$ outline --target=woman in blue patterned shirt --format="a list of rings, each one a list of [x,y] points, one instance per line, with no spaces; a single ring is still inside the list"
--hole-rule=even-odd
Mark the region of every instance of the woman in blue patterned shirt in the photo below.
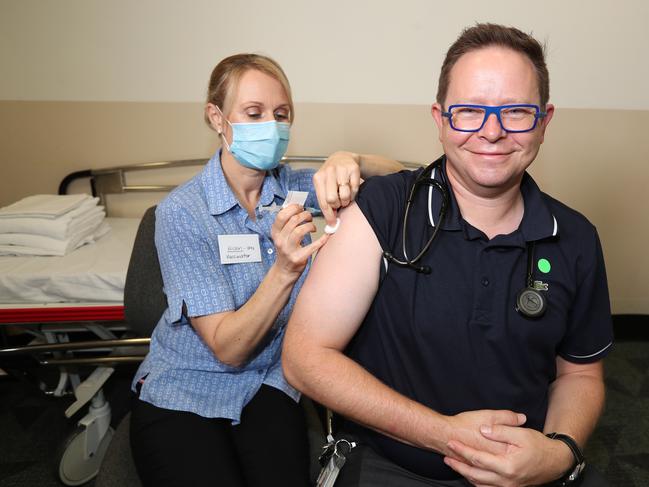
[[[300,395],[283,378],[280,356],[285,325],[308,268],[311,255],[327,241],[327,234],[311,243],[310,234],[316,230],[309,208],[320,208],[329,223],[335,222],[335,209],[353,201],[362,176],[399,170],[400,164],[382,158],[342,152],[332,155],[317,173],[309,169],[295,170],[278,163],[286,150],[294,112],[288,80],[278,64],[265,56],[242,54],[226,58],[215,67],[210,80],[205,115],[206,123],[218,133],[223,146],[196,177],[171,192],[157,208],[155,237],[168,305],[152,335],[150,350],[132,382],[137,395],[131,417],[131,442],[137,470],[145,486],[303,486],[308,484],[308,446],[302,409],[297,404]],[[282,206],[290,191],[307,192],[305,203]]]

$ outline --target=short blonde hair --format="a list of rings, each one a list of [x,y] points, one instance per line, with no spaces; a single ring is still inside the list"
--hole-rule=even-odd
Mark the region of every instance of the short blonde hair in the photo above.
[[[213,69],[208,86],[207,102],[218,106],[223,114],[228,113],[234,92],[243,74],[249,70],[257,70],[270,76],[280,82],[284,89],[289,101],[289,122],[292,123],[294,119],[294,108],[290,85],[284,72],[277,62],[267,56],[245,53],[230,56],[224,59]],[[207,124],[212,127],[206,111],[204,117]]]

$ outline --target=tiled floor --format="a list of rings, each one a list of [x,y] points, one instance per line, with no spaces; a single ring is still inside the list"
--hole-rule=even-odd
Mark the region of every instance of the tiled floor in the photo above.
[[[649,487],[649,342],[618,342],[606,361],[607,404],[605,412],[587,448],[587,458],[610,480],[612,487]]]
[[[649,341],[631,342],[618,342],[606,361],[607,408],[587,449],[587,458],[609,479],[612,487],[649,487]],[[60,446],[77,421],[64,419],[64,411],[72,399],[46,397],[38,388],[24,381],[18,381],[9,377],[0,377],[0,487],[62,487],[56,477]],[[123,409],[128,388],[128,374],[123,374],[107,392],[115,399],[114,409]]]

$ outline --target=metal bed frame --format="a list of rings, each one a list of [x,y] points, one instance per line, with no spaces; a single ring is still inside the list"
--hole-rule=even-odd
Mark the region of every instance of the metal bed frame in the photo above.
[[[73,172],[65,177],[61,182],[59,188],[59,194],[66,194],[69,186],[74,180],[89,178],[93,196],[98,196],[102,205],[106,205],[106,194],[113,194],[136,193],[168,192],[176,187],[172,185],[132,185],[127,183],[126,178],[127,173],[154,169],[181,168],[201,166],[207,163],[209,159],[188,159],[183,160],[152,162],[98,169]],[[326,161],[326,157],[320,156],[286,156],[281,159],[283,164],[321,164]],[[400,161],[408,169],[415,169],[421,167],[420,163]]]

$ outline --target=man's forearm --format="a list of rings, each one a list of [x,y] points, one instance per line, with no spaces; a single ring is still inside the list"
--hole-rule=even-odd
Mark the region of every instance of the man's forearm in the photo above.
[[[567,434],[572,437],[583,447],[594,429],[603,409],[605,397],[605,388],[600,363],[598,366],[582,372],[578,371],[560,375],[550,387],[549,405],[544,429],[544,433],[555,432]]]
[[[290,383],[320,403],[356,422],[394,439],[419,448],[435,451],[443,455],[453,455],[448,446],[450,440],[457,440],[495,454],[503,454],[507,448],[507,444],[486,439],[479,431],[483,425],[504,425],[519,426],[525,422],[525,416],[506,410],[487,410],[469,411],[452,416],[445,416],[403,395],[384,384],[356,363],[335,349],[304,346],[296,342],[293,334],[285,343],[283,358],[284,372]]]
[[[381,382],[356,363],[337,350],[322,348],[298,346],[291,346],[284,349],[283,360],[284,371],[289,382],[310,397],[329,408],[357,422],[395,439],[414,446],[440,452],[445,450],[445,430],[447,426],[443,416],[428,408],[400,394]]]

